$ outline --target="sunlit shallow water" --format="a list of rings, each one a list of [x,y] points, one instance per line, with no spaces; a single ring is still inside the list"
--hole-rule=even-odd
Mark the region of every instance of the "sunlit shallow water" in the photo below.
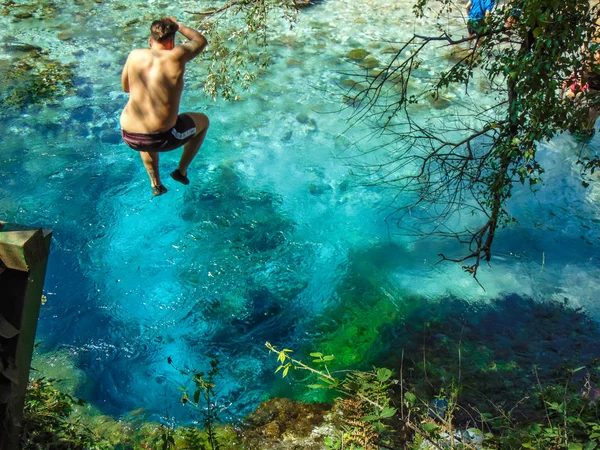
[[[331,1],[303,10],[293,31],[282,30],[273,46],[274,64],[237,103],[213,102],[201,94],[202,62],[189,65],[182,109],[206,112],[212,121],[209,135],[191,169],[192,184],[186,188],[169,181],[167,173],[176,165],[179,151],[162,156],[161,166],[169,194],[152,199],[140,157],[120,142],[118,117],[127,97],[120,90],[120,70],[129,50],[146,44],[146,26],[153,17],[173,14],[185,23],[183,9],[198,10],[197,1],[162,5],[155,2],[78,2],[52,9],[57,14],[42,22],[34,16],[14,22],[9,15],[0,18],[4,43],[0,60],[9,61],[15,57],[8,44],[13,40],[46,48],[51,58],[78,63],[73,94],[53,104],[12,111],[3,121],[0,157],[0,219],[54,229],[53,242],[38,333],[44,351],[67,350],[88,378],[79,393],[106,412],[117,416],[141,407],[153,415],[188,419],[195,416],[179,404],[177,388],[188,382],[177,368],[205,370],[211,354],[220,355],[222,371],[217,390],[227,418],[241,417],[272,393],[285,393],[289,385],[274,380],[275,359],[264,349],[264,341],[306,351],[327,348],[348,364],[370,362],[369,357],[403,344],[377,341],[380,324],[393,328],[417,297],[435,303],[452,297],[483,305],[509,295],[582,307],[597,319],[596,293],[600,287],[598,187],[583,188],[574,162],[579,146],[568,134],[542,145],[546,185],[537,195],[519,188],[509,206],[518,222],[498,234],[492,266],[479,269],[485,290],[453,264],[437,264],[439,253],[460,250],[453,243],[437,239],[415,239],[400,234],[386,219],[394,192],[361,185],[344,158],[356,141],[363,149],[378,142],[361,140],[368,130],[360,127],[348,128],[348,110],[341,111],[340,82],[359,69],[345,55],[354,48],[365,48],[384,62],[386,46],[432,24],[412,18],[409,2]],[[465,99],[458,90],[447,95],[461,109],[488,101],[483,90]],[[423,64],[421,78],[432,77],[443,59],[432,54]],[[419,117],[448,114],[425,105],[414,110]],[[465,32],[459,15],[452,19],[457,33]],[[124,25],[141,16],[140,24]]]

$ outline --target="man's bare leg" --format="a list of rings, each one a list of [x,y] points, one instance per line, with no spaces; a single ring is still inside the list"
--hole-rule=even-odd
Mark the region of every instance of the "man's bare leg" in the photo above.
[[[184,184],[188,184],[190,182],[187,178],[187,170],[190,164],[198,152],[205,138],[209,125],[209,119],[204,113],[185,113],[193,119],[196,127],[196,133],[184,146],[183,152],[179,162],[178,169],[171,174],[172,178]],[[180,177],[175,173],[178,172],[183,177]]]
[[[167,192],[167,190],[162,184],[160,180],[159,169],[159,153],[155,152],[143,152],[141,151],[139,152],[152,184],[152,191],[154,196],[162,195],[162,194]]]

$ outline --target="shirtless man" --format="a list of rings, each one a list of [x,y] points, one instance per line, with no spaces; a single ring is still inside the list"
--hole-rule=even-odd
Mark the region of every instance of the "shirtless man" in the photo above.
[[[178,114],[183,84],[183,77],[186,63],[201,53],[208,43],[201,33],[177,22],[172,16],[154,21],[151,26],[150,49],[134,49],[129,55],[122,73],[122,89],[129,94],[129,100],[122,113],[120,119],[122,138],[127,145],[140,153],[144,165],[150,178],[153,196],[158,196],[167,192],[160,179],[159,170],[159,153],[185,146],[177,169],[170,174],[173,179],[184,184],[189,184],[187,173],[188,167],[198,151],[206,135],[209,124],[208,116],[201,113],[189,113]],[[177,31],[190,41],[180,45],[175,45],[175,35]]]

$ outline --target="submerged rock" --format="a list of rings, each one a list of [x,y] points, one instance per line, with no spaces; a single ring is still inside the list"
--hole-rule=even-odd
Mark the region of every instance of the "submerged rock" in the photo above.
[[[291,400],[286,398],[274,398],[260,404],[256,410],[248,416],[244,423],[241,435],[244,442],[251,449],[279,448],[318,449],[323,448],[323,435],[312,433],[315,428],[323,423],[325,414],[331,409],[332,405],[323,403],[308,404]]]
[[[42,48],[31,44],[25,43],[11,42],[3,43],[3,47],[9,52],[22,52],[24,53],[35,52],[37,53],[42,51]]]
[[[451,104],[450,100],[440,96],[436,97],[432,96],[428,96],[427,98],[431,106],[436,109],[441,110],[448,108]]]
[[[321,181],[317,181],[319,182],[311,182],[309,185],[309,191],[311,195],[315,195],[315,196],[324,194],[326,192],[332,190],[332,187],[328,184],[325,183]]]
[[[394,54],[398,53],[399,49],[395,47],[387,47],[381,50],[382,55],[383,54]]]
[[[362,90],[364,89],[363,85],[356,81],[352,79],[345,79],[341,81],[340,85],[345,88],[349,90],[354,89]]]
[[[57,34],[57,38],[64,41],[68,41],[72,39],[72,35],[70,33],[66,32],[61,32]]]
[[[472,49],[465,47],[458,46],[454,46],[443,53],[442,52],[442,57],[449,61],[457,63],[463,61],[466,63],[470,63],[474,60],[477,60],[479,57],[477,53],[474,53]]]
[[[296,120],[300,123],[303,124],[307,124],[309,121],[309,116],[305,113],[300,113],[296,116]]]
[[[379,60],[373,57],[368,57],[361,61],[360,66],[365,69],[372,69],[378,67],[380,64]]]
[[[357,61],[362,61],[368,54],[369,56],[369,52],[363,49],[358,48],[350,51],[347,55],[348,58]]]
[[[33,17],[33,14],[30,12],[22,12],[14,14],[14,18],[17,20],[21,20],[31,18]]]

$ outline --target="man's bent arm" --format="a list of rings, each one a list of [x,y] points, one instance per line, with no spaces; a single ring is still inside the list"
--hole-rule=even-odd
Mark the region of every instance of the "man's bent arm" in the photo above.
[[[170,18],[178,24],[178,31],[184,36],[190,40],[189,42],[183,44],[176,47],[176,48],[180,48],[184,51],[181,56],[184,61],[186,62],[192,59],[202,52],[207,45],[207,41],[205,37],[199,32],[193,29],[175,21],[175,19]]]

